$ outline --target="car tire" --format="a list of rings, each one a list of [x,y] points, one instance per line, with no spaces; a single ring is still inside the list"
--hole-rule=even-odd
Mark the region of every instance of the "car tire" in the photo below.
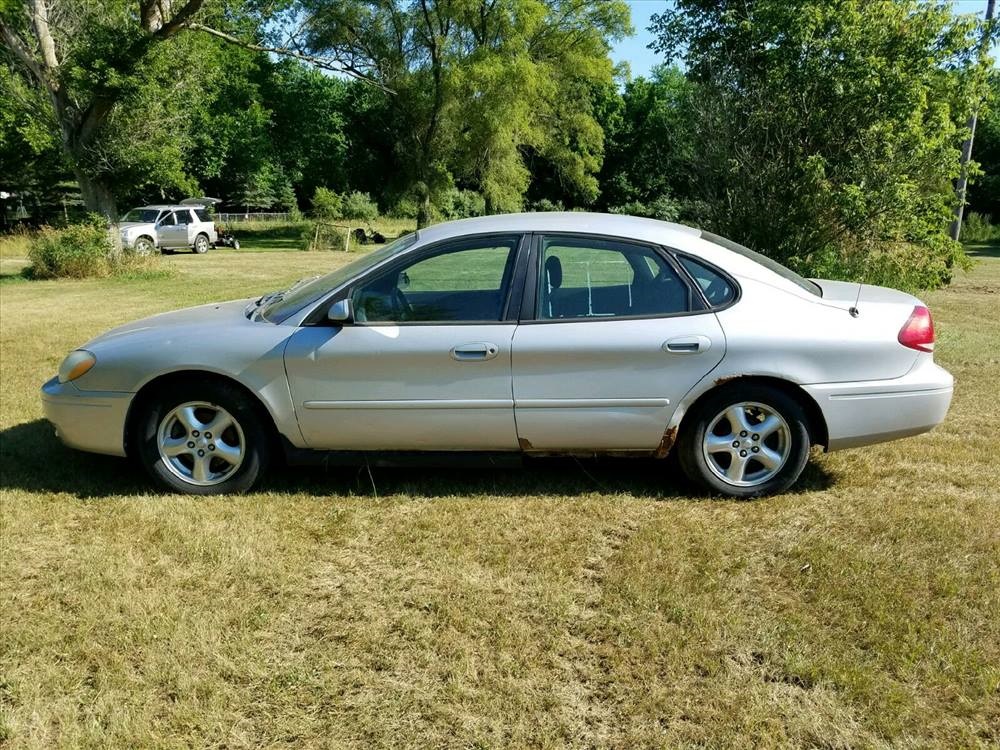
[[[807,415],[798,402],[782,390],[767,385],[753,383],[722,388],[709,394],[685,417],[678,443],[678,458],[682,469],[688,478],[711,492],[747,499],[784,492],[796,482],[808,462],[810,445]]]
[[[208,236],[201,232],[195,239],[193,247],[194,252],[198,254],[203,254],[207,252],[210,246],[210,242]]]
[[[138,415],[135,443],[139,458],[145,469],[161,486],[170,491],[195,495],[216,495],[242,493],[250,489],[267,468],[272,450],[271,434],[256,405],[239,388],[213,381],[189,381],[168,386],[143,404],[143,412]],[[213,434],[213,424],[221,428]]]
[[[133,250],[136,255],[151,255],[155,249],[155,245],[152,240],[152,239],[147,236],[139,236],[133,244]]]

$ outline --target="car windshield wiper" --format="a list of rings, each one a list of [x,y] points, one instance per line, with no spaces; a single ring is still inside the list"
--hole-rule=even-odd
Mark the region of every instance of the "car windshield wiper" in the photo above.
[[[272,292],[263,295],[257,300],[255,304],[258,309],[271,304],[279,302],[289,293],[298,288],[318,278],[319,274],[309,277],[303,277],[286,289]]]
[[[255,307],[261,307],[272,302],[283,298],[285,291],[275,291],[264,294],[255,301]]]

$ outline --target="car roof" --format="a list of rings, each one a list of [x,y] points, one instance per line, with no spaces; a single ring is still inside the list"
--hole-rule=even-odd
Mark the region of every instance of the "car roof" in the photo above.
[[[626,215],[582,212],[536,212],[487,216],[436,224],[418,231],[414,251],[432,242],[470,235],[509,232],[531,232],[602,235],[666,246],[678,251],[691,254],[719,267],[738,278],[757,280],[800,296],[811,296],[797,285],[753,259],[730,249],[706,236],[700,229],[676,223]]]
[[[174,204],[158,204],[156,205],[149,205],[136,207],[141,210],[165,210],[188,209],[195,208],[195,206]]]
[[[614,214],[579,212],[536,212],[528,213],[493,215],[453,221],[435,225],[419,230],[418,235],[421,243],[472,234],[509,232],[528,232],[605,234],[611,236],[669,244],[672,237],[700,237],[701,230],[680,224],[653,219]]]

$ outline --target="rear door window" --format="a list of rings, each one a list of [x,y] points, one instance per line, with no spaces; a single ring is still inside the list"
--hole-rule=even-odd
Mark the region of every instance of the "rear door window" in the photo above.
[[[539,320],[587,319],[644,316],[653,317],[687,312],[692,309],[691,290],[667,260],[652,248],[641,244],[601,238],[560,237],[548,236],[541,239],[537,315]]]

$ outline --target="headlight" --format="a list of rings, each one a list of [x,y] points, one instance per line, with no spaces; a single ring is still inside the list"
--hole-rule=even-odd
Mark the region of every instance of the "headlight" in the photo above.
[[[70,353],[64,360],[59,369],[58,376],[59,383],[66,383],[77,379],[89,371],[96,363],[96,358],[94,354],[85,350],[77,350]]]

